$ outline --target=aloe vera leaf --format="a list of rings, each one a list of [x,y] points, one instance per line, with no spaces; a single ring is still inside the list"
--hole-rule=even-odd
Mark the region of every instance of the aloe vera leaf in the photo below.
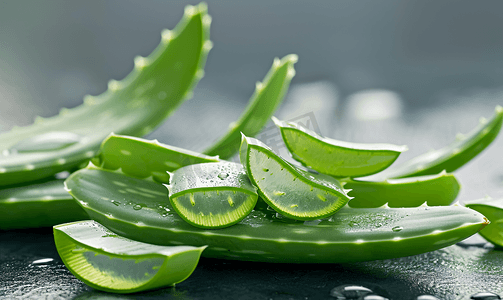
[[[232,123],[227,133],[210,147],[204,151],[205,154],[212,155],[219,155],[223,160],[231,157],[239,151],[241,140],[241,132],[248,136],[255,136],[263,127],[268,121],[282,101],[288,89],[291,80],[295,75],[294,65],[298,60],[298,56],[294,54],[290,54],[281,59],[275,58],[272,66],[262,82],[257,82],[255,91],[243,113],[237,121]]]
[[[208,156],[203,154],[180,148],[160,143],[156,140],[148,140],[140,138],[112,134],[108,138],[104,140],[100,148],[100,154],[92,160],[94,164],[103,168],[115,170],[120,168],[124,173],[135,177],[143,178],[151,176],[158,182],[165,183],[169,183],[169,175],[166,171],[171,172],[181,167],[193,164],[208,162],[219,162],[218,156]]]
[[[479,232],[484,238],[495,245],[499,247],[503,247],[503,199],[482,199],[466,202],[464,203],[466,207],[470,208],[479,212],[488,218],[491,223]]]
[[[272,117],[273,121],[279,129],[286,146],[291,153],[293,158],[308,167],[321,173],[330,175],[336,177],[361,177],[377,173],[389,167],[398,157],[403,152],[407,150],[407,146],[400,146],[389,144],[365,144],[348,142],[322,137],[316,133],[294,122],[285,122]]]
[[[253,211],[240,222],[230,227],[214,230],[197,228],[187,223],[174,212],[167,200],[165,188],[161,184],[145,179],[134,178],[119,172],[88,167],[72,174],[66,181],[66,187],[88,213],[90,217],[118,234],[134,240],[162,245],[176,245],[209,246],[202,254],[207,257],[268,262],[323,263],[336,263],[382,259],[413,255],[442,248],[451,245],[472,235],[489,223],[480,213],[461,206],[454,206],[406,208],[350,208],[346,206],[328,219],[302,222],[285,218],[277,218],[275,212]],[[116,206],[110,199],[118,199],[124,204]],[[136,191],[127,191],[119,186],[127,186]]]
[[[32,183],[28,186],[17,186],[4,189],[0,189],[0,229],[4,230],[9,229],[43,227],[51,226],[62,223],[79,220],[89,219],[88,215],[64,189],[63,184],[64,180],[58,179],[50,179],[40,182]]]
[[[347,204],[351,207],[360,208],[368,208],[379,207],[386,204],[390,207],[416,207],[425,203],[429,206],[443,206],[451,204],[457,196],[461,187],[454,174],[448,174],[444,171],[439,174],[397,179],[390,179],[380,182],[373,182],[347,179],[342,181],[345,189],[351,189],[348,195],[354,198]]]
[[[258,196],[256,192],[256,188],[252,185],[242,165],[237,163],[223,162],[196,164],[180,168],[174,172],[169,185],[165,185],[168,189],[170,194],[169,199],[172,206],[181,218],[194,226],[202,228],[221,228],[230,226],[240,221],[249,214],[257,202]]]
[[[437,174],[443,170],[448,172],[452,172],[464,165],[487,147],[497,136],[501,128],[503,120],[503,107],[498,105],[495,109],[495,115],[489,120],[481,118],[479,125],[466,135],[458,135],[457,140],[453,143],[443,148],[423,154],[412,159],[392,170],[386,175],[390,178],[400,178],[427,175],[432,175]]]
[[[159,246],[131,240],[118,235],[96,222],[89,220],[58,225],[53,228],[55,244],[58,252],[66,267],[79,279],[93,288],[104,291],[116,293],[132,293],[169,286],[183,281],[189,277],[197,266],[201,253],[205,247],[175,246]]]
[[[95,155],[101,142],[112,132],[130,135],[144,135],[150,132],[186,99],[191,97],[192,90],[203,75],[203,69],[207,54],[212,46],[209,40],[209,27],[211,19],[203,2],[197,6],[187,6],[183,18],[174,30],[163,30],[160,44],[147,58],[135,57],[135,68],[127,77],[120,81],[113,80],[109,82],[107,91],[98,96],[85,96],[83,105],[73,109],[64,109],[56,116],[47,119],[37,118],[34,124],[26,127],[16,128],[0,135],[0,186],[36,180],[78,166]]]
[[[299,220],[313,220],[323,218],[333,214],[342,207],[350,200],[338,180],[328,175],[311,173],[292,165],[276,154],[266,145],[259,140],[243,135],[240,153],[240,158],[252,183],[257,187],[261,198],[275,210],[285,216]]]

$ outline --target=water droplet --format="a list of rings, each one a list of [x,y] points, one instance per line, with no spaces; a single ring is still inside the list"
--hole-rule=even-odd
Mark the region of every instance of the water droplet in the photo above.
[[[402,229],[403,231],[403,227],[401,226],[396,226],[392,228],[392,231],[397,232],[401,231]]]
[[[220,178],[222,180],[226,179],[229,175],[228,173],[223,172],[219,174],[218,173],[218,178]]]
[[[117,206],[118,206],[122,203],[120,202],[115,200],[111,200],[111,204],[112,203]]]
[[[480,292],[471,296],[470,299],[477,300],[499,300],[501,299],[499,295],[489,292]]]
[[[355,221],[350,221],[349,224],[349,226],[354,227],[360,225]]]
[[[279,191],[274,191],[273,193],[274,195],[279,196],[285,195],[285,192]]]
[[[416,300],[438,300],[440,299],[436,297],[431,295],[421,295],[417,297]]]
[[[53,132],[49,132],[38,135],[22,140],[11,147],[10,151],[14,153],[33,152],[47,151],[60,150],[76,144],[83,138],[79,135],[71,132],[65,132],[55,131]]]
[[[265,168],[262,170],[265,172],[269,172],[269,169]]]
[[[141,210],[142,208],[142,206],[138,204],[137,204],[133,206],[133,209],[136,210]]]
[[[343,285],[335,288],[331,290],[330,295],[336,298],[341,300],[346,299],[357,299],[373,293],[373,291],[367,288],[362,286],[352,285]]]
[[[42,259],[36,260],[32,262],[32,265],[45,265],[55,260],[52,258],[46,258]]]

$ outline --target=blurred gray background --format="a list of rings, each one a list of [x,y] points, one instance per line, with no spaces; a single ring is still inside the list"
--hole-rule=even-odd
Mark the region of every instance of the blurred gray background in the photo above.
[[[187,102],[164,124],[149,136],[162,142],[201,151],[225,131],[229,123],[237,119],[254,90],[255,82],[263,79],[274,58],[293,53],[299,54],[297,72],[285,101],[277,114],[280,118],[291,119],[313,113],[320,132],[326,136],[359,142],[384,142],[409,145],[410,150],[398,158],[404,160],[434,148],[443,147],[452,141],[457,132],[465,133],[477,125],[480,116],[490,118],[496,104],[503,105],[503,1],[377,1],[373,0],[343,1],[207,1],[212,20],[211,39],[214,43],[205,68],[206,74],[195,90],[194,98]],[[37,114],[46,117],[56,114],[61,107],[73,107],[80,104],[85,93],[95,95],[105,91],[109,79],[122,79],[131,71],[135,55],[146,56],[158,45],[162,28],[172,29],[182,17],[184,6],[198,2],[157,0],[137,1],[4,1],[0,2],[0,131],[8,130],[12,125],[29,125]],[[477,177],[479,184],[465,185],[463,197],[481,197],[498,186],[497,194],[503,195],[501,164],[494,164],[494,157],[489,154],[485,160],[469,164],[465,169],[485,174]],[[500,137],[489,150],[499,157],[503,143]]]

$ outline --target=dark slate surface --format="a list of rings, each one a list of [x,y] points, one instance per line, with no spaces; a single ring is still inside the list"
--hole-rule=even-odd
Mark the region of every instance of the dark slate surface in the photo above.
[[[449,144],[458,132],[466,133],[477,125],[479,117],[491,117],[496,104],[503,105],[502,59],[500,31],[502,20],[496,12],[501,11],[501,1],[488,1],[483,7],[466,1],[445,1],[442,5],[435,1],[389,1],[378,3],[374,1],[321,1],[316,3],[260,2],[209,1],[209,12],[213,17],[212,36],[215,46],[209,57],[205,76],[195,91],[195,97],[182,106],[168,121],[149,136],[162,142],[200,151],[214,141],[239,114],[253,90],[255,81],[262,79],[275,57],[297,52],[300,57],[292,87],[277,116],[284,119],[307,121],[313,129],[326,136],[357,142],[382,142],[408,145],[410,150],[402,154],[397,164],[424,152]],[[488,291],[503,294],[503,251],[491,248],[478,235],[463,244],[411,257],[346,265],[333,264],[293,265],[238,262],[203,258],[192,276],[175,287],[133,295],[113,295],[95,291],[77,280],[63,265],[54,247],[51,229],[0,231],[0,299],[336,299],[329,294],[333,288],[346,284],[363,285],[390,299],[409,300],[426,293],[447,300],[469,299],[476,292]],[[76,106],[85,93],[97,94],[104,90],[108,78],[120,79],[131,70],[133,57],[138,54],[145,55],[156,45],[162,28],[172,28],[179,19],[186,1],[163,1],[122,2],[77,1],[19,2],[10,1],[0,5],[0,130],[29,123],[35,115],[52,116],[62,107]],[[487,150],[455,173],[463,187],[457,199],[461,201],[489,196],[503,198],[503,137],[499,136]],[[259,138],[277,142],[277,132],[266,128]],[[32,263],[45,257],[53,260],[42,264]],[[352,93],[376,88],[365,95]],[[285,149],[278,143],[278,150],[285,155]]]

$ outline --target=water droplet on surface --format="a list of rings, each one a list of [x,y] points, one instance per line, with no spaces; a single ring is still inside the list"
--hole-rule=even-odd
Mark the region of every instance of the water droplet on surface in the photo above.
[[[118,206],[122,203],[120,202],[115,200],[111,200],[111,203],[117,206]]]
[[[480,292],[471,296],[470,299],[477,300],[499,300],[501,299],[499,295],[489,292]]]
[[[266,168],[263,169],[264,172],[268,172],[270,170]]]
[[[416,300],[438,300],[440,299],[436,297],[431,295],[421,295],[417,297]]]
[[[11,147],[10,152],[16,152],[20,153],[27,152],[34,152],[47,151],[60,150],[76,144],[83,138],[79,135],[71,132],[55,131],[53,132],[49,132],[38,135],[22,140]]]
[[[223,172],[219,174],[218,173],[218,178],[220,178],[222,180],[226,179],[229,175],[228,173]]]
[[[136,210],[141,210],[142,208],[142,206],[138,204],[137,204],[133,206],[133,209]]]
[[[45,265],[55,260],[52,258],[46,258],[42,259],[36,260],[32,262],[32,265]]]
[[[402,229],[403,231],[403,227],[401,226],[396,226],[392,228],[392,231],[397,232],[401,231]]]
[[[365,300],[389,300],[389,299],[379,295],[367,295],[361,299]]]
[[[341,285],[331,290],[330,294],[331,296],[341,300],[346,299],[357,299],[368,295],[372,293],[373,293],[373,291],[365,287],[356,285]]]

